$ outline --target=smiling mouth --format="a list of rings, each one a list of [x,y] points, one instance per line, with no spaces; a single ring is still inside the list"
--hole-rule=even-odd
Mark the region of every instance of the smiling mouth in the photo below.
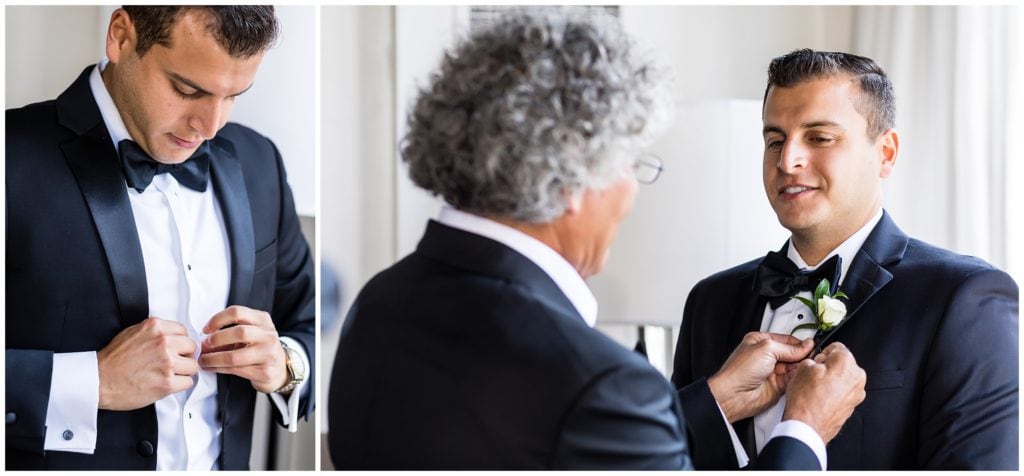
[[[785,199],[795,199],[811,192],[818,190],[817,188],[800,185],[793,185],[780,188],[779,193],[780,196]]]
[[[180,138],[173,134],[169,134],[174,142],[181,148],[190,149],[194,148],[199,145],[199,141],[191,141]]]

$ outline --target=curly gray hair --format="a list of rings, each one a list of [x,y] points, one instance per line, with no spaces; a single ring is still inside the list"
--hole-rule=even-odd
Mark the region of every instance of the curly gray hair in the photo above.
[[[640,55],[615,18],[600,10],[529,8],[507,15],[446,53],[439,71],[432,76],[430,86],[420,91],[400,150],[414,182],[462,211],[532,223],[546,223],[564,214],[567,194],[575,196],[587,189],[601,189],[611,184],[632,162],[638,149],[648,144],[670,121],[673,109],[668,72]],[[618,148],[628,153],[607,153]]]

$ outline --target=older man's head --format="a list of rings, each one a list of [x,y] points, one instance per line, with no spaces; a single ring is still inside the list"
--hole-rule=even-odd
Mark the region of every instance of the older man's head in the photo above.
[[[600,10],[544,8],[517,11],[478,32],[446,54],[440,69],[421,93],[409,121],[409,131],[401,147],[413,181],[458,209],[538,232],[550,238],[539,237],[566,257],[585,276],[599,271],[617,224],[631,207],[637,184],[631,171],[641,150],[670,121],[672,104],[665,72],[640,55],[615,18]]]

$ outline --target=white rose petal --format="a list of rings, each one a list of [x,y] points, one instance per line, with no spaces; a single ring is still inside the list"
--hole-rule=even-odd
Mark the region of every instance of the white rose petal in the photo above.
[[[836,325],[841,322],[846,315],[847,311],[845,304],[841,301],[824,295],[818,302],[818,306],[819,318],[826,329]]]

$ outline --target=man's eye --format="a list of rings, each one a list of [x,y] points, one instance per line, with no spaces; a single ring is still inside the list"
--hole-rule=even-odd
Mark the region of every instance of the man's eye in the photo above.
[[[184,91],[180,88],[175,86],[174,89],[177,94],[181,97],[185,99],[195,99],[199,97],[199,91]]]

